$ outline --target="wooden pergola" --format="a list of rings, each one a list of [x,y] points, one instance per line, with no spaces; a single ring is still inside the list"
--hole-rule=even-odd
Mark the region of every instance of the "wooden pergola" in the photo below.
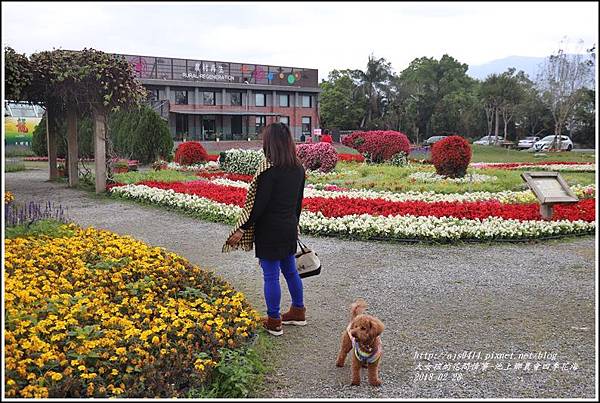
[[[61,119],[67,119],[67,137],[68,185],[73,188],[79,184],[77,122],[82,110],[91,111],[94,129],[95,188],[97,194],[106,190],[107,170],[106,159],[107,117],[111,110],[138,104],[146,94],[146,90],[136,79],[132,66],[123,58],[92,49],[77,51],[54,50],[35,53],[28,58],[24,55],[18,54],[11,48],[5,48],[6,70],[6,98],[16,101],[24,101],[44,105],[46,109],[46,125],[49,172],[49,179],[53,180],[58,178],[57,154],[57,133],[56,122]]]

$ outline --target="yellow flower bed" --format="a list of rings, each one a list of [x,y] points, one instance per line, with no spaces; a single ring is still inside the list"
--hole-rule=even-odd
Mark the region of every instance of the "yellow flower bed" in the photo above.
[[[184,389],[204,383],[218,360],[220,347],[239,348],[256,331],[259,318],[240,292],[215,275],[191,264],[183,258],[157,247],[152,247],[129,237],[91,228],[85,229],[69,225],[75,236],[62,238],[18,238],[5,240],[5,353],[6,397],[165,397],[180,396]]]

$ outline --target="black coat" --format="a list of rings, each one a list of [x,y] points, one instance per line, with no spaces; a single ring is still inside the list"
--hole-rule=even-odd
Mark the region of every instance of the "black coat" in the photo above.
[[[245,230],[254,223],[254,240],[256,257],[261,259],[274,260],[280,260],[297,251],[298,224],[302,206],[303,195],[305,180],[305,169],[301,166],[296,168],[271,167],[260,175],[258,179],[255,199],[253,208],[247,221],[240,227]]]

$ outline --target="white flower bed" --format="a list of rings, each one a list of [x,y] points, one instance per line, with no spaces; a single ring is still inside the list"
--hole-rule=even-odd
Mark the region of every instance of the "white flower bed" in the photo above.
[[[320,171],[306,170],[307,175],[317,178],[324,179],[334,178],[339,176],[342,175],[354,175],[358,173],[358,172],[354,170],[343,169],[325,173]]]
[[[379,238],[386,239],[423,239],[441,241],[448,241],[464,239],[476,239],[480,240],[533,238],[548,237],[560,235],[593,233],[596,222],[574,221],[526,221],[512,220],[493,217],[481,220],[473,220],[444,217],[393,216],[351,215],[335,218],[328,218],[319,213],[303,211],[300,220],[301,229],[305,232],[320,235],[334,235],[367,239]],[[237,206],[224,204],[193,195],[178,193],[172,190],[164,190],[141,185],[128,185],[111,188],[110,192],[126,198],[140,200],[165,206],[183,209],[210,220],[224,222],[234,222],[243,210]]]
[[[497,180],[497,177],[488,175],[472,173],[468,173],[462,178],[451,178],[440,175],[434,172],[416,172],[409,175],[409,178],[421,182],[431,183],[445,181],[443,182],[460,183],[479,183]]]
[[[218,162],[214,161],[208,161],[208,162],[189,165],[182,165],[175,162],[158,161],[154,164],[159,165],[165,165],[167,169],[185,172],[196,172],[210,170],[215,170],[219,168]]]

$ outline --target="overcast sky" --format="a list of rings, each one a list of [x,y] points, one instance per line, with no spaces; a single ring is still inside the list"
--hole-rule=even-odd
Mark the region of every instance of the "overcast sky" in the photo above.
[[[438,58],[446,53],[469,65],[476,65],[509,56],[546,56],[554,52],[565,35],[572,40],[582,39],[587,47],[595,44],[598,33],[598,6],[597,2],[497,3],[421,3],[354,3],[212,3],[208,2],[188,3],[94,3],[58,2],[34,3],[2,2],[2,38],[4,46],[10,46],[20,53],[30,53],[54,48],[75,49],[90,47],[108,52],[317,68],[321,80],[334,68],[364,68],[369,54],[389,59],[395,71],[403,70],[413,58],[425,56]]]

